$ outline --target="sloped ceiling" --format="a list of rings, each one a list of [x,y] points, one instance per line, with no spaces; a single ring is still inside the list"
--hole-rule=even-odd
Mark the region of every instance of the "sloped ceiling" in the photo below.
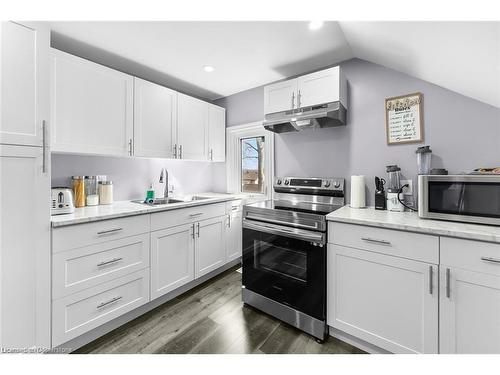
[[[382,65],[435,84],[500,108],[500,22],[339,22],[354,56],[372,62]]]
[[[212,100],[288,77],[312,71],[354,57],[377,63],[435,84],[500,108],[500,22],[327,22],[318,30],[310,30],[307,22],[166,22],[49,22],[53,32],[53,43],[56,48],[67,49],[85,58],[85,51],[75,51],[71,43],[92,46],[146,67],[175,80],[175,88]],[[205,73],[202,68],[205,64],[216,67],[213,73]]]

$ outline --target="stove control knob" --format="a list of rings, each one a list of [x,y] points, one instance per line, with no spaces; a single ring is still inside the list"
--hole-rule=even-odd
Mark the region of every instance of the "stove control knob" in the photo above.
[[[328,188],[328,186],[329,188],[331,184],[330,181],[325,181],[325,182],[324,186]]]
[[[339,181],[335,181],[334,183],[334,187],[337,188],[339,188],[341,184],[340,183]]]
[[[277,185],[281,185],[282,182],[281,179],[278,179],[277,181]]]
[[[285,185],[289,185],[289,180],[285,180],[284,183]]]

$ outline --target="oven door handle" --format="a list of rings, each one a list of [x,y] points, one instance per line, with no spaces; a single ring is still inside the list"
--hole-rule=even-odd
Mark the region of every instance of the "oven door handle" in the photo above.
[[[321,245],[325,244],[325,234],[323,233],[315,232],[293,228],[286,227],[267,223],[262,223],[243,219],[243,228],[250,229],[257,231],[284,236],[285,237],[293,238],[306,241],[310,241]]]

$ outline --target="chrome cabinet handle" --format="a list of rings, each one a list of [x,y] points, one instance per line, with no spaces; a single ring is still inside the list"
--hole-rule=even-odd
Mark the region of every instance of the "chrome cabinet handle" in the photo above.
[[[500,259],[495,258],[491,257],[481,257],[481,260],[488,262],[500,264]]]
[[[361,240],[368,242],[377,243],[375,244],[391,245],[391,242],[384,240],[375,239],[366,237],[362,237]]]
[[[200,213],[195,213],[188,215],[191,217],[195,217],[203,214],[203,212],[198,212]]]
[[[177,144],[174,144],[173,151],[173,157],[176,158],[177,158]]]
[[[116,228],[112,229],[103,231],[97,232],[97,235],[101,235],[110,234],[122,231],[124,229],[122,228]]]
[[[124,259],[120,257],[121,258],[116,258],[106,261],[101,262],[97,264],[97,267],[100,267],[112,264],[120,261]]]
[[[301,103],[300,98],[301,98],[301,94],[300,90],[298,90],[297,101],[297,108],[300,108],[301,107]]]
[[[231,228],[231,215],[230,214],[226,215],[228,216],[228,228]]]
[[[46,130],[46,122],[44,119],[42,122],[42,159],[43,157],[42,164],[42,173],[47,173],[47,149]]]
[[[200,224],[198,221],[197,226],[197,236],[199,239],[200,235]]]
[[[433,295],[433,266],[429,266],[429,294]]]
[[[132,147],[132,139],[129,139],[128,145],[129,149],[129,154],[131,157],[133,152]]]
[[[117,301],[123,298],[122,296],[118,296],[113,298],[108,301],[99,303],[97,306],[97,310],[98,309],[102,308]]]
[[[451,294],[451,288],[450,284],[451,280],[451,271],[448,267],[446,270],[446,297],[449,298],[450,298]]]
[[[179,145],[179,159],[182,159],[182,145]]]
[[[295,94],[293,91],[291,101],[291,108],[293,109],[295,106]]]
[[[192,228],[192,232],[191,235],[194,240],[195,236],[195,224],[193,223],[191,227]]]
[[[209,156],[210,161],[213,161],[213,149],[210,149]]]
[[[232,209],[232,211],[236,211],[240,208],[237,206],[233,206]]]

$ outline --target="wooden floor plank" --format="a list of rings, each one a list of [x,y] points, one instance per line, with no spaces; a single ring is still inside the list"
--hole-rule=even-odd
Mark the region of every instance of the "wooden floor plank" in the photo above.
[[[276,319],[253,308],[244,306],[241,300],[241,274],[231,269],[143,315],[79,349],[75,353],[207,353],[215,354],[228,353],[248,354],[253,353],[265,354],[263,353],[317,354],[330,353],[334,354],[363,353],[363,351],[330,336],[324,344],[317,343],[314,338]]]

